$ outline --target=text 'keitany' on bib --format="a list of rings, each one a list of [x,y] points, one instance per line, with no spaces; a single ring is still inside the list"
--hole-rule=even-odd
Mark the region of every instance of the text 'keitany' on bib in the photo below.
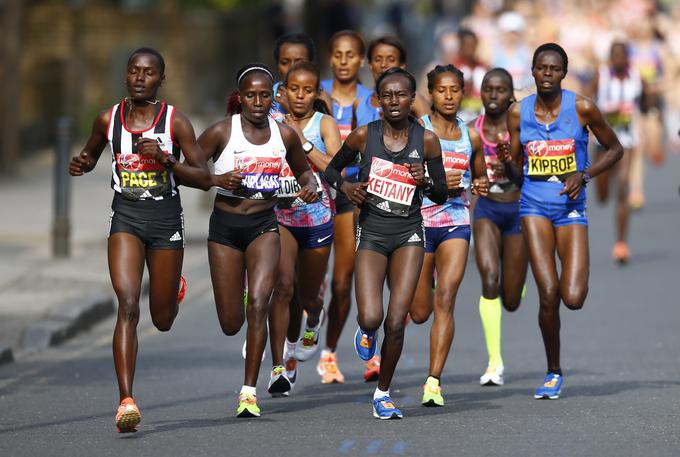
[[[306,205],[306,203],[296,195],[302,190],[290,167],[284,159],[280,177],[280,187],[277,193],[278,203],[279,208],[292,208]],[[318,186],[316,190],[319,200],[321,200],[323,196],[323,189],[320,176],[316,170],[312,170]]]
[[[367,201],[380,210],[396,215],[405,217],[408,216],[410,206],[413,200],[417,184],[406,166],[394,163],[374,156],[372,159],[368,181],[368,192]]]
[[[526,144],[526,152],[528,159],[528,174],[531,178],[540,179],[548,179],[552,177],[562,178],[569,174],[577,171],[577,167],[575,153],[576,151],[574,139],[549,140],[537,140],[531,141]]]

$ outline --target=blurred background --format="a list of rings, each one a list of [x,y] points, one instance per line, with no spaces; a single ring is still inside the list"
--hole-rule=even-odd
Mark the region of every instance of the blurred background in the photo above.
[[[235,71],[247,62],[262,61],[276,68],[272,53],[276,38],[287,32],[306,32],[316,41],[318,63],[324,77],[330,77],[327,39],[339,29],[357,29],[367,41],[385,34],[397,35],[407,47],[408,69],[418,77],[420,92],[427,96],[424,74],[436,63],[453,63],[465,72],[467,93],[459,115],[469,118],[479,114],[481,77],[490,67],[501,66],[512,72],[518,99],[534,89],[530,71],[534,47],[549,40],[560,43],[569,53],[569,71],[564,86],[595,98],[596,76],[609,67],[610,46],[615,41],[627,42],[631,69],[642,79],[642,94],[634,111],[639,148],[633,149],[629,202],[634,209],[642,209],[639,229],[631,225],[633,258],[640,262],[629,271],[655,278],[665,267],[662,261],[645,273],[645,261],[674,253],[655,251],[651,243],[664,240],[668,225],[677,227],[680,103],[680,0],[237,0],[0,0],[0,208],[4,209],[0,230],[0,363],[7,358],[3,348],[14,348],[14,357],[54,343],[65,325],[60,309],[73,318],[74,299],[97,305],[101,293],[112,295],[106,264],[106,237],[111,196],[109,150],[105,151],[95,171],[75,180],[67,176],[68,159],[82,148],[96,114],[125,97],[126,62],[132,50],[147,46],[157,48],[166,59],[166,81],[159,95],[188,115],[198,134],[224,115],[227,96],[234,88]],[[188,249],[184,269],[205,268],[205,241],[212,194],[183,187],[182,202],[187,222]],[[591,247],[593,258],[606,262],[614,239],[610,211],[593,211]],[[372,87],[372,75],[364,66],[360,81]]]
[[[397,34],[409,50],[408,68],[420,77],[433,61],[458,63],[470,49],[456,34],[462,27],[473,31],[478,38],[473,54],[481,67],[504,66],[512,72],[519,89],[530,87],[530,59],[535,45],[552,40],[564,46],[570,57],[568,87],[590,96],[590,84],[600,63],[607,61],[610,43],[616,38],[630,41],[633,64],[644,78],[647,90],[656,94],[654,105],[658,133],[665,139],[651,155],[678,148],[677,133],[680,123],[680,91],[672,89],[680,82],[680,2],[673,0],[348,0],[64,0],[40,1],[0,0],[1,26],[0,173],[11,176],[21,161],[54,145],[57,117],[72,116],[77,139],[86,135],[97,112],[119,101],[124,95],[125,66],[129,53],[142,45],[157,48],[167,61],[167,82],[160,95],[190,115],[198,129],[223,115],[226,96],[232,90],[235,71],[246,62],[257,60],[273,65],[272,47],[276,38],[285,32],[304,31],[314,38],[319,52],[318,61],[323,73],[329,77],[327,39],[336,31],[348,28],[359,29],[367,40],[385,34]],[[362,82],[372,79],[366,70]]]

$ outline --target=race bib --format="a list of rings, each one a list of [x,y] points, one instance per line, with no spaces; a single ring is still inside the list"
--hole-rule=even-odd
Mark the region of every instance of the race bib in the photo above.
[[[278,190],[280,186],[279,176],[282,168],[282,159],[279,157],[262,157],[234,155],[234,159],[233,170],[238,170],[244,175],[240,188],[230,193],[238,197],[252,199],[266,199],[272,197]]]
[[[277,193],[278,203],[279,207],[284,208],[291,208],[305,205],[306,203],[296,195],[302,190],[299,184],[287,162],[284,161],[280,176],[280,187]],[[321,179],[318,172],[314,171],[313,173],[317,183],[317,194],[320,201],[323,195],[323,188],[321,183]]]
[[[416,190],[416,183],[407,167],[377,157],[373,157],[369,175],[367,193],[368,191],[367,201],[380,210],[400,216],[404,217],[408,216],[408,212]]]
[[[120,180],[121,194],[126,198],[135,200],[139,199],[172,195],[172,185],[168,171],[152,157],[136,153],[137,149],[133,144],[133,153],[116,153],[115,157],[117,172]],[[163,151],[167,153],[172,153],[172,144],[169,134],[160,134],[154,136],[144,135],[156,140]]]
[[[571,173],[576,172],[575,144],[574,139],[564,139],[562,140],[540,140],[532,141],[526,144],[526,151],[528,159],[528,175],[531,177],[542,178],[555,176],[557,177]]]
[[[341,139],[343,142],[351,132],[352,131],[351,126],[352,125],[338,125],[339,130]]]

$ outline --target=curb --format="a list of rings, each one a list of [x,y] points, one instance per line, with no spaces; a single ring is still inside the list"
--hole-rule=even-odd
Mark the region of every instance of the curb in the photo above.
[[[4,344],[0,344],[0,365],[6,364],[12,362],[14,359],[12,349],[9,345]]]
[[[21,340],[22,351],[29,353],[37,352],[62,343],[78,333],[88,329],[101,320],[114,313],[114,299],[110,294],[100,293],[85,297],[79,300],[62,303],[49,313],[46,318],[29,325],[24,331]]]

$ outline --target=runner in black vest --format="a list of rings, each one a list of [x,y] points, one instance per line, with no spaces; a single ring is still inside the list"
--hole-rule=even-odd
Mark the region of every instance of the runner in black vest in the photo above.
[[[115,419],[118,432],[133,432],[142,418],[132,396],[132,392],[138,344],[136,329],[139,319],[139,303],[144,265],[148,266],[150,282],[149,305],[153,323],[161,331],[169,331],[178,312],[180,282],[184,248],[184,222],[178,187],[179,178],[186,185],[207,189],[211,186],[211,177],[189,120],[172,106],[155,98],[164,80],[165,61],[156,50],[141,48],[132,53],[128,61],[126,83],[129,96],[120,103],[100,113],[95,120],[90,137],[81,153],[72,159],[69,171],[72,176],[79,176],[93,169],[107,144],[111,145],[113,174],[111,184],[114,191],[108,241],[108,260],[112,284],[118,300],[118,313],[113,339],[114,363],[119,385],[120,403]],[[180,149],[184,154],[186,162],[180,163]]]
[[[385,340],[382,349],[382,366],[373,402],[374,416],[382,419],[401,418],[402,414],[389,398],[389,386],[403,346],[404,323],[416,286],[424,256],[424,231],[420,209],[424,192],[436,203],[443,204],[447,197],[445,177],[439,141],[435,134],[424,129],[408,114],[415,99],[415,79],[402,68],[391,68],[378,78],[376,86],[383,113],[383,119],[358,128],[351,133],[326,170],[327,180],[337,189],[341,190],[353,203],[361,208],[357,232],[356,283],[359,328],[355,337],[355,347],[359,356],[366,361],[374,355],[377,344],[376,331],[383,322],[384,314],[382,303],[383,284],[388,277],[392,288],[384,328]],[[341,171],[361,153],[359,182],[351,183],[342,179]],[[425,162],[431,177],[425,176]]]

